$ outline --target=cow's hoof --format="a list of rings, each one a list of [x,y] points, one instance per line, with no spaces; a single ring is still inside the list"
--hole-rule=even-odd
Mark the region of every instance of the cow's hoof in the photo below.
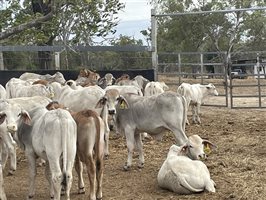
[[[127,165],[126,165],[123,167],[124,171],[129,171],[131,167]]]
[[[81,188],[79,188],[78,193],[79,194],[85,194],[85,188],[83,187]]]
[[[139,169],[144,168],[144,163],[139,163],[138,166],[138,168],[141,168]]]
[[[109,154],[105,154],[104,157],[105,160],[108,160],[109,158]]]
[[[8,176],[13,176],[15,172],[15,170],[12,170],[12,169],[8,171]]]

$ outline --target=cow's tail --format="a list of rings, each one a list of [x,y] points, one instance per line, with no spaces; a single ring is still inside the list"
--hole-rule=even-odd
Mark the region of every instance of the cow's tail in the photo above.
[[[95,153],[95,157],[96,163],[95,162],[96,168],[96,169],[98,172],[102,164],[103,154],[104,154],[103,152],[103,148],[99,145],[101,145],[101,135],[103,134],[104,136],[104,132],[102,133],[101,126],[100,122],[100,118],[98,116],[94,115],[93,117],[95,122],[96,132],[96,141],[94,149]]]
[[[62,171],[62,176],[63,178],[61,183],[63,187],[63,188],[67,188],[67,176],[66,172],[67,164],[67,156],[68,158],[67,151],[67,141],[68,141],[67,137],[69,137],[68,132],[69,128],[68,125],[67,118],[61,116],[62,122],[60,123],[62,136],[62,150],[63,148],[62,157],[63,158],[62,161],[63,166]]]
[[[183,107],[183,122],[182,123],[183,131],[185,131],[185,128],[187,116],[187,102],[185,97],[183,96],[181,96]]]

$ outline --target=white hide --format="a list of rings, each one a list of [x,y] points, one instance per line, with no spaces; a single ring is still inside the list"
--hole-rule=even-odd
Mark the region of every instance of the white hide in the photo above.
[[[160,169],[157,177],[158,183],[161,188],[170,190],[178,194],[190,194],[204,191],[205,190],[211,192],[215,192],[215,185],[214,181],[210,178],[210,174],[208,169],[206,165],[202,161],[196,160],[192,160],[186,155],[187,147],[183,146],[179,147],[175,145],[172,145],[169,151],[166,159]]]
[[[147,83],[147,84],[144,91],[144,96],[148,96],[157,95],[163,93],[164,91],[169,89],[169,87],[163,82],[155,82],[154,81]]]
[[[187,109],[189,108],[189,104],[192,108],[193,119],[193,123],[201,123],[200,116],[199,118],[200,111],[200,107],[204,102],[205,99],[210,96],[218,96],[218,93],[214,85],[211,83],[207,85],[195,84],[182,83],[178,88],[177,91],[178,94],[182,95],[186,98],[187,104]],[[187,119],[186,118],[187,124],[189,124]]]

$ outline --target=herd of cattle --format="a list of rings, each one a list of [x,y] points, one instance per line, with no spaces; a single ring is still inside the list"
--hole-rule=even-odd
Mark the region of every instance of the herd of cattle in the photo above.
[[[59,200],[62,193],[69,199],[72,180],[72,169],[74,165],[78,175],[78,193],[85,193],[85,187],[83,179],[83,164],[87,167],[89,182],[89,198],[93,200],[103,198],[102,182],[104,167],[104,161],[109,155],[109,134],[111,128],[125,136],[128,153],[128,158],[123,170],[130,170],[134,148],[138,150],[139,160],[138,168],[144,167],[144,159],[142,137],[148,134],[159,141],[166,129],[174,133],[177,145],[171,146],[167,157],[158,174],[158,183],[160,187],[170,190],[179,194],[187,194],[204,191],[215,192],[215,185],[206,166],[201,160],[205,160],[206,154],[216,146],[209,141],[201,138],[197,135],[187,137],[185,133],[185,126],[190,123],[187,117],[188,108],[192,105],[193,123],[201,123],[199,116],[199,109],[205,98],[211,95],[219,95],[213,84],[206,85],[182,83],[176,92],[170,91],[167,85],[162,82],[149,81],[140,74],[132,79],[126,73],[116,80],[110,72],[101,78],[98,73],[83,68],[76,80],[65,80],[64,76],[58,71],[53,75],[41,75],[27,72],[16,78],[11,78],[4,87],[0,84],[0,153],[1,157],[0,170],[0,200],[5,200],[3,172],[9,157],[10,163],[9,173],[14,175],[16,168],[16,146],[20,147],[24,151],[28,161],[30,171],[29,176],[29,188],[28,199],[33,199],[35,192],[36,162],[45,162],[45,174],[50,186],[50,197]]]

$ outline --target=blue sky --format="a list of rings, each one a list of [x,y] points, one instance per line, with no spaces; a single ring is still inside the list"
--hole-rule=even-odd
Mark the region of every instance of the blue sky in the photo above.
[[[118,18],[119,16],[119,22],[117,27],[116,28],[116,32],[114,36],[115,37],[119,37],[119,35],[124,35],[128,36],[133,37],[136,39],[142,39],[144,45],[147,45],[142,34],[140,32],[141,30],[145,30],[149,27],[151,26],[151,7],[149,3],[149,0],[120,0],[120,2],[125,3],[125,7],[123,11],[119,11]]]

